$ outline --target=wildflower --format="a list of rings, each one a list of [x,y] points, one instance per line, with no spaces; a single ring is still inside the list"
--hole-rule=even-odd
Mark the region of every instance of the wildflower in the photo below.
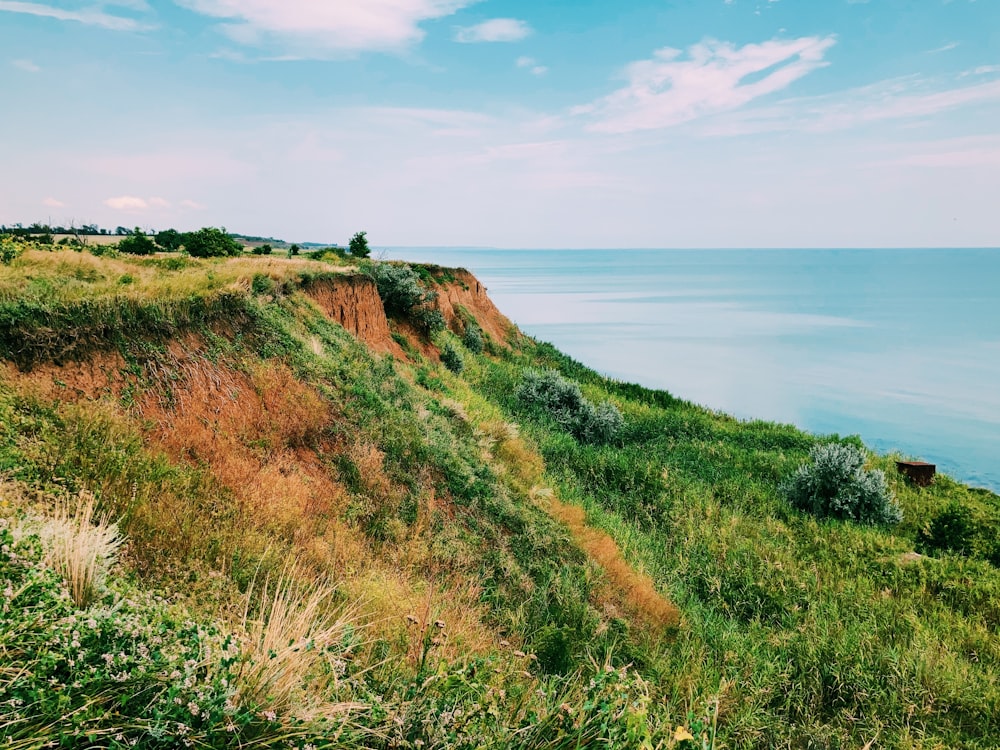
[[[195,717],[199,716],[200,712],[199,706],[195,702],[191,701],[187,704],[187,708],[191,715]]]
[[[261,713],[262,717],[271,722],[276,721],[277,715],[275,711],[271,710],[266,710]]]
[[[674,738],[675,742],[690,741],[694,741],[694,737],[688,730],[688,729],[682,726],[676,726],[674,733]]]

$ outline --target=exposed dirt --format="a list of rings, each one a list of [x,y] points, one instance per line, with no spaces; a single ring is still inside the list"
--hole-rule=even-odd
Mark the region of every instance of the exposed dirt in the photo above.
[[[511,321],[502,314],[487,295],[487,290],[472,273],[464,269],[453,270],[455,281],[445,283],[435,289],[439,293],[437,305],[454,331],[461,327],[456,325],[459,317],[455,309],[459,304],[474,316],[481,329],[488,334],[496,343],[506,344],[510,335],[516,330]]]
[[[321,280],[308,285],[304,291],[320,305],[325,314],[356,336],[375,351],[392,353],[400,358],[406,358],[403,350],[392,338],[385,312],[375,284],[370,278],[360,275],[345,275],[341,278]]]

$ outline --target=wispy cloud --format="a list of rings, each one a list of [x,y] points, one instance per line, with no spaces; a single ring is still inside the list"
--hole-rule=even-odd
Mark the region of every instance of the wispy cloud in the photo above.
[[[515,61],[516,67],[527,69],[535,76],[544,75],[548,70],[548,66],[540,65],[534,58],[526,56],[521,56]]]
[[[653,58],[632,63],[625,69],[628,85],[588,105],[574,108],[574,114],[592,117],[590,129],[601,132],[620,133],[669,127],[710,115],[737,109],[756,99],[782,90],[810,72],[826,65],[824,54],[835,42],[835,38],[810,36],[792,40],[775,40],[736,48],[730,43],[708,40],[688,49],[686,58],[681,50],[666,48],[657,51]]]
[[[517,19],[507,18],[499,18],[489,20],[473,26],[460,28],[456,31],[455,40],[464,43],[493,42],[514,42],[526,38],[531,32],[531,27],[525,22]]]
[[[147,210],[150,206],[146,200],[140,197],[127,195],[109,198],[104,201],[105,205],[115,210],[126,212],[139,212]]]
[[[179,202],[179,207],[186,210],[201,211],[205,210],[206,206],[193,200],[189,199],[185,199]]]
[[[708,125],[703,132],[713,135],[737,135],[781,131],[829,132],[882,121],[927,118],[964,107],[1000,102],[1000,80],[965,86],[956,86],[951,82],[909,76],[890,80],[827,95],[788,99],[769,106],[729,114]]]
[[[931,49],[926,51],[926,54],[936,54],[945,52],[950,51],[957,48],[961,44],[958,42],[951,42],[937,48]]]
[[[1000,136],[973,136],[971,137],[942,139],[937,141],[900,145],[899,150],[904,152],[900,156],[874,164],[873,166],[889,166],[922,167],[948,169],[959,169],[963,168],[984,169],[1000,167]]]
[[[420,41],[424,35],[420,23],[450,15],[475,0],[367,0],[361,2],[301,0],[175,0],[181,5],[197,13],[224,20],[221,30],[240,44],[280,48],[300,58],[321,58],[340,53],[354,53],[367,50],[397,50]]]
[[[30,73],[37,73],[41,71],[40,67],[32,61],[27,59],[17,59],[10,62],[13,66],[23,71]]]
[[[8,12],[25,14],[65,21],[71,21],[117,31],[138,31],[151,29],[152,26],[132,18],[112,14],[107,12],[99,5],[70,9],[33,2],[20,2],[5,0],[0,0],[0,12]],[[147,10],[145,3],[116,2],[102,4],[124,6],[134,10]]]
[[[52,208],[62,208],[66,205],[61,201],[52,197],[47,197],[42,200],[42,205]]]

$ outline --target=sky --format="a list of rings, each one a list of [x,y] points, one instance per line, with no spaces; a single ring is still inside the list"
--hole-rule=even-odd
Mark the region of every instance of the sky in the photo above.
[[[1000,0],[153,0],[0,0],[0,224],[42,222],[189,229],[210,225],[293,241],[344,242],[363,229],[374,246],[472,246],[550,248],[687,247],[1000,247]]]

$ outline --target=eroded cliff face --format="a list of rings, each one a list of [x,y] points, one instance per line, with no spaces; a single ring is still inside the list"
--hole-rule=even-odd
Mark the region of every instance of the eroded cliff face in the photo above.
[[[391,353],[400,357],[404,356],[402,348],[393,340],[384,308],[374,282],[365,275],[345,275],[341,278],[326,279],[309,284],[304,290],[321,308],[328,317],[337,322],[374,350]]]
[[[509,336],[516,328],[497,308],[487,294],[487,290],[472,273],[464,269],[457,269],[452,272],[455,278],[455,282],[447,282],[437,288],[438,294],[437,305],[454,331],[461,326],[456,325],[459,318],[456,307],[461,306],[474,316],[481,329],[488,334],[496,343],[505,345]]]
[[[431,357],[436,350],[424,339],[410,322],[403,320],[396,321],[391,328],[374,282],[365,275],[345,275],[338,278],[327,278],[310,283],[304,290],[321,308],[327,316],[338,323],[375,351],[405,358],[404,350],[392,337],[393,330],[409,339],[413,348]],[[464,269],[449,271],[454,280],[442,281],[432,289],[438,294],[435,305],[443,314],[448,325],[452,330],[460,333],[465,328],[458,307],[472,315],[480,327],[496,344],[507,345],[509,336],[517,329],[497,308],[487,294],[487,290],[472,273]]]

